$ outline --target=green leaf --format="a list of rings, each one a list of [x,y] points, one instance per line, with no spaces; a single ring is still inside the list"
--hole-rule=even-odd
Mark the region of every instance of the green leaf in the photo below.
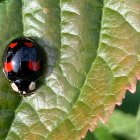
[[[6,45],[6,42],[8,42],[9,38],[14,38],[14,34],[15,36],[22,35],[23,33],[22,23],[21,7],[21,2],[19,1],[14,0],[13,0],[6,1],[0,1],[0,47],[0,56],[2,57],[4,49]],[[19,96],[15,95],[13,95],[13,91],[11,91],[11,88],[9,83],[5,77],[1,68],[0,75],[0,140],[3,140],[6,136],[8,132],[14,118],[15,112],[16,109],[21,99]],[[0,67],[2,67],[2,59],[0,59]],[[16,5],[15,3],[16,1]]]
[[[116,140],[113,136],[109,131],[107,127],[106,129],[106,127],[102,125],[103,126],[100,126],[95,129],[95,133],[94,133],[97,139],[98,140]]]
[[[110,133],[121,136],[128,139],[132,139],[132,140],[136,139],[136,134],[135,136],[136,128],[136,120],[135,116],[133,116],[130,114],[124,113],[120,111],[115,111],[111,117],[110,118],[108,124],[107,122],[107,126],[106,126]]]
[[[140,140],[140,106],[139,109],[137,113],[136,124],[136,136],[137,140]]]
[[[14,0],[0,1],[0,20],[0,31],[2,39],[1,48],[3,51],[7,42],[20,35],[31,36],[47,51],[48,61],[47,75],[44,83],[32,96],[21,99],[12,94],[8,80],[7,82],[1,72],[2,78],[0,79],[1,85],[1,94],[0,98],[9,96],[11,100],[4,100],[1,106],[4,116],[7,109],[11,108],[14,115],[3,122],[2,127],[6,126],[6,132],[2,137],[6,137],[7,140],[22,140],[26,139],[39,140],[54,140],[58,139],[65,140],[76,140],[84,137],[88,129],[94,129],[99,119],[106,121],[112,112],[116,103],[120,104],[127,88],[128,89],[133,92],[135,92],[135,84],[140,72],[139,56],[140,48],[139,50],[140,38],[139,34],[140,30],[140,1],[136,0],[107,0],[35,0],[31,1],[27,0],[18,1]],[[11,104],[3,109],[3,107],[11,101],[13,99]],[[9,124],[5,125],[7,121]]]
[[[137,138],[135,134],[136,132],[136,127],[137,123],[136,121],[136,117],[130,114],[126,113],[124,113],[121,111],[116,110],[112,115],[109,120],[107,124],[105,125],[100,122],[97,127],[93,133],[96,136],[97,140],[112,140],[116,139],[120,140],[120,138],[123,138],[129,140],[136,140]]]

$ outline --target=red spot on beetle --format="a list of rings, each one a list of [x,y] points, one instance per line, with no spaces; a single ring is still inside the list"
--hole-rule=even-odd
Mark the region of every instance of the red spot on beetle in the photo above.
[[[11,48],[12,48],[16,47],[18,43],[16,42],[14,43],[12,43],[8,46]]]
[[[24,45],[30,48],[34,47],[32,46],[34,45],[30,42],[24,42]]]
[[[7,63],[6,61],[4,64],[4,70],[7,72],[11,72],[13,69],[12,61]]]
[[[33,71],[38,71],[40,68],[40,62],[38,62],[40,61],[34,62],[30,60],[28,64],[28,68]]]

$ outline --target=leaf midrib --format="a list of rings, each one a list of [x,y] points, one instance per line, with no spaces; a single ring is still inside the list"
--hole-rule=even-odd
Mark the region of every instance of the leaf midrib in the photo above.
[[[77,99],[75,99],[75,103],[74,101],[73,106],[75,105],[80,97],[80,93],[81,93],[86,83],[88,77],[88,73],[89,75],[91,68],[92,70],[92,66],[93,66],[98,54],[96,52],[96,57],[93,59],[90,67],[88,71],[85,75],[85,79],[80,89],[79,93],[77,97]],[[99,32],[99,34],[98,47],[99,49],[100,40],[101,36],[100,31],[101,33],[102,23],[102,17],[103,13],[104,1],[101,8],[101,16],[100,20],[101,22]],[[51,135],[53,131],[54,130],[58,128],[59,126],[60,124],[61,126],[62,121],[63,123],[65,119],[66,120],[69,115],[72,111],[73,108],[70,108],[72,109],[68,112],[70,113],[66,115],[63,120],[61,120],[55,128],[52,128],[54,129],[50,132],[47,138],[49,137],[49,135]],[[61,10],[61,5],[60,8],[60,13],[62,13]],[[62,45],[62,39],[61,41],[61,47]],[[60,26],[61,28],[61,24],[60,22]],[[59,63],[60,67],[61,69],[61,66]],[[61,40],[61,35],[60,38]],[[98,48],[97,51],[98,52]]]

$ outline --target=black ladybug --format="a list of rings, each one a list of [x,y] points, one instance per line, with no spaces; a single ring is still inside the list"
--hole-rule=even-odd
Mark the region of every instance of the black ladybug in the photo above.
[[[36,42],[29,38],[25,37],[20,37],[16,39],[15,39],[11,42],[8,45],[5,50],[3,58],[3,70],[7,78],[12,81],[12,82],[11,86],[13,90],[22,94],[23,95],[27,95],[36,89],[36,80],[43,74],[45,65],[44,64],[45,57],[43,53],[42,54],[42,50],[40,47]]]

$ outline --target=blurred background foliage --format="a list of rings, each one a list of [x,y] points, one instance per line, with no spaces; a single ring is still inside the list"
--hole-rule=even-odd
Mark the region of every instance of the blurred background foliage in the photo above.
[[[128,91],[127,91],[125,99],[123,101],[121,106],[116,106],[116,108],[114,112],[106,125],[103,125],[100,121],[98,125],[94,132],[90,132],[89,130],[84,140],[140,140],[140,81],[137,82],[136,93],[134,94],[132,94]]]

